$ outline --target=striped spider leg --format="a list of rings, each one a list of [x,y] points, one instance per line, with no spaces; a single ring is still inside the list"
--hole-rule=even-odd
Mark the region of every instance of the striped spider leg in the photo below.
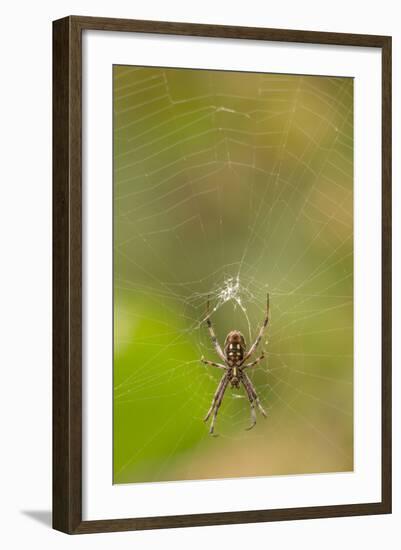
[[[205,423],[207,421],[214,410],[213,416],[209,431],[210,435],[214,435],[214,427],[218,411],[224,396],[225,391],[229,382],[228,374],[227,373],[223,375],[218,386],[212,401],[211,407],[210,408],[204,419]]]
[[[224,354],[218,341],[211,322],[210,315],[210,304],[209,297],[207,301],[206,322],[210,336],[211,339],[216,351],[219,356],[223,361],[224,362],[226,362],[226,358]]]
[[[269,294],[267,294],[266,309],[266,315],[257,337],[247,353],[245,355],[242,362],[243,363],[254,353],[258,346],[262,338],[267,326],[269,322]]]

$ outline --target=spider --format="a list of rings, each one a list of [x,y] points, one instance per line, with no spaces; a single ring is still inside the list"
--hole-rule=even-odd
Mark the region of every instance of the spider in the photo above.
[[[251,363],[245,363],[255,351],[258,346],[269,321],[269,295],[267,295],[266,316],[255,341],[247,351],[244,337],[240,331],[234,330],[227,335],[224,345],[224,352],[221,348],[216,336],[210,318],[209,299],[207,303],[206,322],[214,348],[224,364],[209,361],[202,357],[201,360],[204,364],[216,367],[225,371],[221,379],[213,398],[211,406],[204,419],[205,423],[209,418],[213,411],[212,421],[210,426],[209,433],[213,435],[216,418],[228,384],[233,388],[239,388],[241,383],[243,385],[249,400],[251,409],[251,425],[246,429],[251,430],[256,424],[255,402],[264,417],[268,416],[267,415],[260,402],[255,389],[250,379],[244,370],[256,366],[264,357],[264,352]]]

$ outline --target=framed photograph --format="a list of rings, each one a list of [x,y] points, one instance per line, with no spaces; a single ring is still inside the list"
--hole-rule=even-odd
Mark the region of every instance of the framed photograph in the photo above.
[[[391,37],[381,36],[82,17],[72,16],[53,22],[54,333],[53,410],[53,527],[69,534],[391,513]]]

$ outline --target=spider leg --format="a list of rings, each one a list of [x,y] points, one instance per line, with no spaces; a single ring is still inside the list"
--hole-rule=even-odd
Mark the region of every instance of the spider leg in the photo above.
[[[218,341],[211,322],[210,317],[209,305],[210,305],[209,299],[208,298],[207,303],[206,319],[205,319],[209,332],[213,345],[217,353],[222,360],[225,361],[225,357],[220,345]]]
[[[260,411],[264,417],[267,417],[267,414],[261,404],[256,391],[250,379],[245,372],[242,373],[243,377],[243,381],[246,386],[251,393],[253,397],[253,398],[257,405]]]
[[[202,362],[207,365],[214,366],[221,369],[228,370],[228,367],[222,364],[221,364],[207,360],[203,357],[201,358],[201,362]]]
[[[267,294],[266,312],[266,316],[262,325],[259,331],[258,335],[256,339],[252,345],[249,350],[245,355],[241,364],[245,363],[245,362],[254,352],[259,344],[261,339],[268,324],[269,320],[269,294]]]
[[[223,384],[221,388],[215,404],[214,415],[213,413],[212,421],[210,426],[209,433],[214,436],[214,427],[219,408],[223,399],[225,391],[227,387],[228,383],[228,377],[225,377]]]
[[[218,398],[224,385],[228,380],[227,374],[224,374],[219,383],[213,398],[211,406],[204,419],[205,423],[209,418],[214,408]]]
[[[252,362],[248,364],[246,364],[241,367],[242,369],[247,368],[248,368],[252,367],[256,365],[261,361],[264,359],[264,352],[262,352],[261,356],[260,356],[257,358]]]
[[[247,385],[244,380],[241,380],[242,383],[246,391],[250,403],[251,411],[251,425],[245,430],[249,430],[251,429],[255,426],[256,422],[256,415],[254,403],[254,398],[252,393],[250,389]]]

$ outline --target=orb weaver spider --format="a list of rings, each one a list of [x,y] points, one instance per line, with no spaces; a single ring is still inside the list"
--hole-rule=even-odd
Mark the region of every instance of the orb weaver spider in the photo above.
[[[268,416],[267,415],[261,404],[256,391],[248,375],[246,374],[245,369],[253,367],[262,361],[264,357],[264,352],[251,363],[245,363],[256,350],[261,340],[269,321],[269,296],[267,293],[266,316],[255,340],[247,352],[245,339],[241,332],[237,330],[230,331],[225,340],[223,351],[217,339],[210,319],[209,298],[207,302],[207,309],[205,321],[214,347],[217,354],[224,363],[218,363],[207,360],[202,356],[201,360],[204,364],[216,367],[225,371],[219,383],[213,398],[211,406],[204,419],[205,423],[209,418],[213,411],[212,421],[210,426],[209,433],[213,435],[216,418],[228,384],[233,388],[239,388],[242,383],[249,400],[251,409],[251,424],[246,430],[252,429],[256,423],[255,403],[264,417]]]

